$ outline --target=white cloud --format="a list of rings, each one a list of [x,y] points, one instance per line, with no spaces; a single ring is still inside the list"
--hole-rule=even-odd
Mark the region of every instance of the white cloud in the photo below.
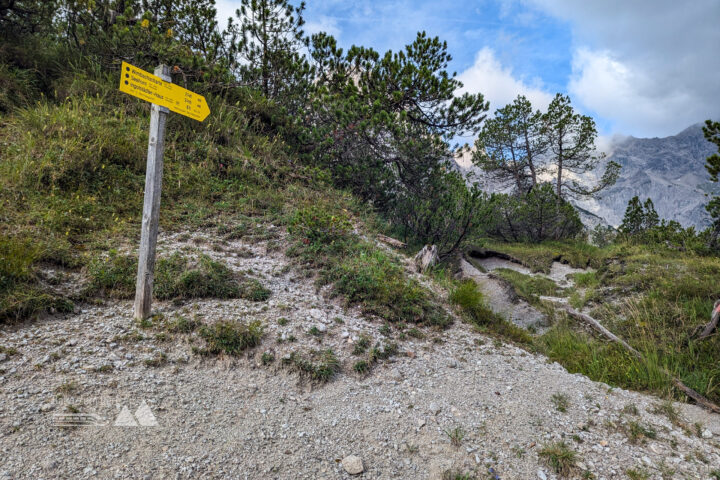
[[[535,80],[529,84],[522,79],[515,78],[511,69],[502,66],[497,59],[493,50],[488,47],[485,47],[477,53],[474,64],[457,77],[465,86],[458,92],[482,93],[486,100],[490,102],[490,111],[492,112],[510,103],[519,95],[524,95],[529,99],[535,109],[545,110],[554,96],[543,90],[540,82]]]
[[[236,10],[240,8],[241,2],[240,0],[217,0],[216,5],[218,25],[221,30],[227,26],[228,17],[232,17],[234,21],[237,21],[235,14]]]
[[[573,73],[567,88],[573,99],[587,110],[594,112],[601,117],[613,119],[615,130],[623,132],[631,132],[636,135],[672,134],[700,120],[702,116],[703,105],[698,104],[699,98],[681,87],[673,88],[669,85],[667,90],[653,94],[655,79],[634,65],[624,63],[616,59],[608,51],[592,51],[581,47],[573,54]]]
[[[306,21],[305,25],[303,27],[304,31],[309,35],[321,32],[325,32],[331,35],[337,39],[340,35],[341,32],[338,23],[337,19],[324,15],[318,15],[315,19]]]
[[[720,41],[720,29],[717,25],[720,14],[720,3],[716,0],[694,0],[690,2],[679,2],[675,0],[583,0],[519,0],[570,23],[573,33],[573,72],[567,88],[573,100],[591,113],[610,120],[614,131],[640,136],[663,136],[677,133],[691,124],[720,115],[720,56],[716,53]]]

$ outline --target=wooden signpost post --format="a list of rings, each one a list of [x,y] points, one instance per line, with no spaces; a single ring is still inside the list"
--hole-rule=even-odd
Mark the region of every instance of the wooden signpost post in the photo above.
[[[134,318],[145,319],[150,315],[151,307],[162,180],[165,126],[168,113],[172,111],[202,122],[211,113],[204,97],[171,83],[169,66],[159,65],[153,74],[123,62],[119,90],[152,103],[151,111],[143,210],[134,309]]]

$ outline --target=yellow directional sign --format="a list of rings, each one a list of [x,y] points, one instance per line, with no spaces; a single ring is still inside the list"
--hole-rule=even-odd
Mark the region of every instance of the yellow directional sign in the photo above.
[[[147,101],[167,108],[172,111],[202,122],[211,113],[204,97],[179,86],[163,80],[159,77],[122,61],[122,69],[119,90]]]

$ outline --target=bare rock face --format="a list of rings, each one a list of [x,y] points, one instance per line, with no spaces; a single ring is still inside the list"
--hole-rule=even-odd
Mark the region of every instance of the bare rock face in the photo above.
[[[417,271],[423,273],[428,269],[438,263],[438,258],[437,247],[434,245],[425,245],[418,253],[414,258],[415,263]]]
[[[342,465],[346,472],[351,475],[356,475],[362,473],[364,469],[363,463],[361,458],[355,455],[350,455],[342,459]]]

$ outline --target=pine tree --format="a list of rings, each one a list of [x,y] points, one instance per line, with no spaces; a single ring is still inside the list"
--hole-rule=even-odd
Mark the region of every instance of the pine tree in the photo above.
[[[260,90],[265,97],[277,101],[288,108],[291,114],[296,113],[299,104],[303,104],[312,78],[312,71],[302,51],[309,47],[309,38],[305,36],[302,27],[305,23],[302,14],[305,8],[305,2],[294,8],[287,0],[242,0],[241,6],[236,12],[238,24],[231,22],[227,28],[234,40],[233,50],[239,58],[238,73],[243,82]]]
[[[490,177],[504,185],[513,184],[516,191],[520,193],[528,192],[537,185],[538,167],[538,158],[547,150],[547,144],[542,135],[542,115],[539,111],[533,112],[531,103],[523,96],[518,96],[512,103],[496,111],[494,117],[486,121],[475,144],[476,149],[473,159],[474,163],[483,169]]]
[[[656,211],[653,203],[651,199],[647,198],[643,205],[643,209],[642,228],[643,231],[648,231],[658,226],[660,221],[659,216]]]
[[[621,232],[628,235],[639,235],[643,230],[645,216],[643,211],[643,207],[638,196],[634,196],[628,203],[620,229]]]
[[[705,167],[710,175],[711,181],[718,182],[720,175],[720,122],[708,120],[702,130],[706,139],[718,147],[718,152],[707,158]],[[718,247],[718,240],[720,236],[720,196],[714,195],[706,206],[706,209],[713,220],[710,230],[710,236],[708,242],[708,247],[713,249]]]
[[[551,156],[550,161],[556,176],[556,193],[558,198],[577,197],[592,197],[605,188],[614,184],[619,176],[620,165],[613,161],[609,162],[603,175],[598,183],[592,188],[583,187],[575,178],[595,169],[604,156],[595,153],[595,140],[597,136],[597,132],[594,120],[590,117],[576,113],[570,103],[569,97],[558,93],[549,106],[547,112],[543,115],[544,133]]]

